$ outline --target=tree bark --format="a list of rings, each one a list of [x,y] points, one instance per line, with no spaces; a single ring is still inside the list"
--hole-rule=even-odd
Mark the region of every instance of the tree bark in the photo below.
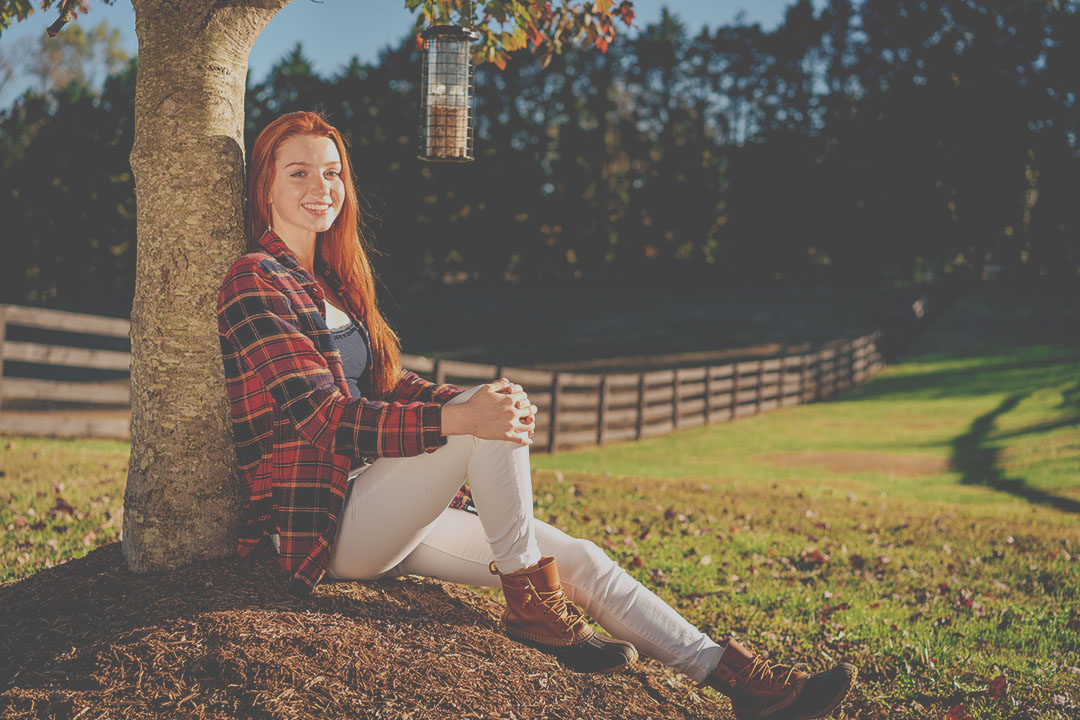
[[[123,552],[132,571],[172,568],[197,560],[226,556],[234,551],[241,520],[242,490],[238,481],[215,317],[216,296],[226,270],[244,249],[244,97],[249,54],[258,36],[286,0],[133,0],[139,45],[134,144],[130,157],[137,199],[137,255],[136,286],[131,319],[132,445],[125,498]]]

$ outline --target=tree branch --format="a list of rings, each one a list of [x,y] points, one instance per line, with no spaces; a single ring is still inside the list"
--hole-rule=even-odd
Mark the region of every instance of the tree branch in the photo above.
[[[64,26],[73,19],[75,9],[78,5],[78,0],[62,0],[60,15],[56,21],[48,27],[46,31],[49,37],[55,37]]]

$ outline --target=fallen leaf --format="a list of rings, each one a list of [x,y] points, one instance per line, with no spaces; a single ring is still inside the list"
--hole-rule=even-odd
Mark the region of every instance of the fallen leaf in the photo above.
[[[61,497],[57,495],[52,511],[55,514],[66,514],[72,517],[75,513],[75,509],[71,504]]]
[[[829,561],[830,557],[819,550],[815,547],[810,547],[802,550],[801,557],[804,562],[817,565],[823,564]]]
[[[963,705],[956,705],[948,711],[945,716],[945,720],[973,720]]]

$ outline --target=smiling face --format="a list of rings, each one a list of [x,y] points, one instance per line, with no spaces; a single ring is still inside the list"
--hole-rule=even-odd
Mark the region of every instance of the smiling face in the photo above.
[[[274,157],[274,174],[270,191],[270,209],[274,231],[285,241],[313,242],[316,233],[328,231],[342,209],[345,194],[340,153],[334,141],[328,137],[312,135],[298,135],[281,142]]]

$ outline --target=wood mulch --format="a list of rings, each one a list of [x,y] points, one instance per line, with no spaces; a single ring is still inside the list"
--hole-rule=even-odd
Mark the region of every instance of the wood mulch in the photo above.
[[[172,572],[136,575],[127,570],[118,542],[0,589],[0,717],[9,718],[323,718],[731,718],[728,701],[703,696],[658,663],[642,660],[630,671],[613,676],[576,674],[539,652],[510,641],[498,628],[499,603],[459,586],[415,578],[321,585],[310,598],[298,599],[283,592],[284,576],[270,560],[201,562]]]

